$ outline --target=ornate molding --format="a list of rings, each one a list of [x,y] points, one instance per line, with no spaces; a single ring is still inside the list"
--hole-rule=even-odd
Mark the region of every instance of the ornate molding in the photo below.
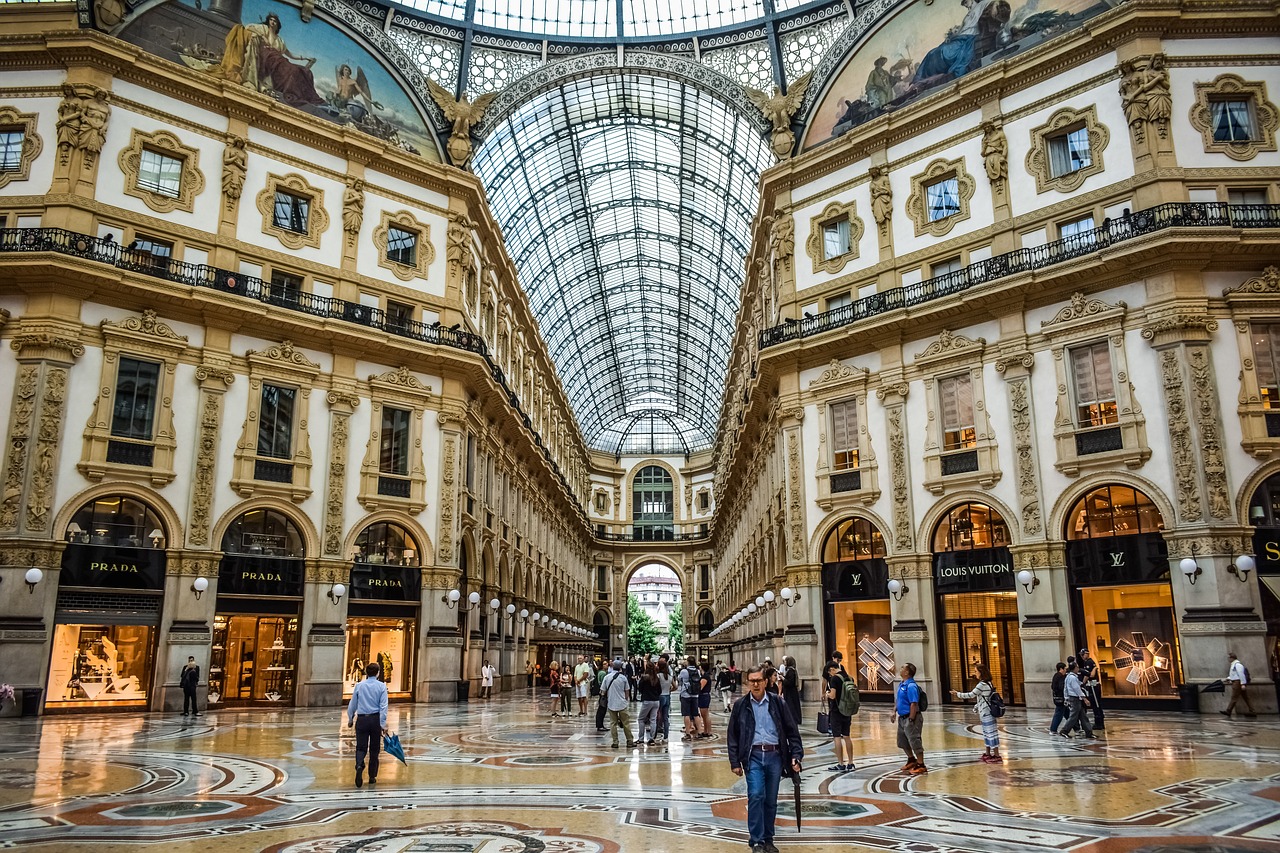
[[[0,106],[0,131],[12,132],[16,131],[22,134],[21,147],[16,167],[0,172],[0,188],[7,186],[11,182],[28,180],[31,164],[38,158],[43,149],[43,141],[36,131],[39,115],[35,113],[24,113],[12,106]]]
[[[349,427],[349,411],[344,411],[342,407],[331,408],[331,426],[329,440],[329,465],[323,523],[323,551],[325,556],[342,557],[342,544],[344,524],[346,462],[348,451]],[[331,391],[329,397],[340,396],[338,392]]]
[[[1110,140],[1109,130],[1097,120],[1096,107],[1092,104],[1082,109],[1065,107],[1052,114],[1046,123],[1031,130],[1031,147],[1025,159],[1026,171],[1035,178],[1037,193],[1044,193],[1050,190],[1061,192],[1075,192],[1087,178],[1104,170],[1103,154]],[[1058,175],[1053,175],[1050,148],[1053,141],[1079,129],[1086,129],[1089,145],[1090,163],[1080,168]]]
[[[1202,135],[1205,153],[1221,153],[1237,161],[1253,160],[1260,152],[1277,150],[1276,133],[1280,125],[1280,110],[1268,100],[1265,81],[1246,81],[1236,74],[1221,74],[1209,83],[1195,83],[1195,102],[1189,113],[1190,124]],[[1212,112],[1212,103],[1223,100],[1246,101],[1251,105],[1250,118],[1253,124],[1253,133],[1248,140],[1217,141]]]
[[[1039,481],[1033,437],[1030,386],[1029,378],[1024,376],[1010,381],[1008,388],[1014,438],[1014,452],[1015,474],[1022,519],[1023,533],[1029,537],[1039,536],[1043,531],[1043,525],[1039,493]]]
[[[1195,416],[1199,441],[1199,457],[1205,482],[1209,513],[1212,518],[1220,521],[1232,519],[1231,495],[1227,480],[1225,455],[1223,447],[1223,431],[1215,379],[1208,346],[1191,346],[1186,351],[1190,374]]]
[[[1206,342],[1218,328],[1218,321],[1207,313],[1177,311],[1150,319],[1142,329],[1141,336],[1155,347],[1191,340]]]
[[[1280,268],[1273,265],[1265,268],[1259,276],[1247,280],[1236,286],[1223,289],[1223,296],[1250,295],[1280,295]]]
[[[1035,357],[1033,353],[1024,351],[1018,353],[1008,354],[995,359],[994,366],[997,372],[1002,375],[1006,374],[1011,368],[1019,367],[1023,368],[1027,371],[1031,371],[1034,367],[1035,361]]]
[[[446,434],[443,441],[441,475],[439,544],[437,551],[438,560],[444,563],[452,562],[454,555],[454,536],[456,461],[456,437],[452,434]],[[441,412],[439,417],[443,417],[445,413]]]
[[[866,230],[863,221],[857,214],[856,203],[853,199],[847,202],[831,202],[817,215],[810,218],[810,232],[805,244],[806,253],[811,259],[813,273],[824,272],[835,274],[841,272],[848,263],[858,258],[860,251],[860,242]],[[825,226],[847,220],[849,228],[849,245],[845,252],[829,258],[825,256]]]
[[[273,345],[262,351],[248,351],[245,356],[251,360],[274,362],[292,368],[301,368],[310,373],[317,373],[322,369],[319,364],[310,360],[305,353],[300,350],[296,349],[292,341],[286,339],[280,343]]]
[[[903,405],[899,403],[886,411],[891,477],[891,493],[895,550],[900,553],[909,553],[914,550],[906,448]]]
[[[1160,362],[1163,384],[1165,389],[1170,439],[1170,454],[1173,464],[1176,483],[1179,518],[1181,522],[1199,521],[1204,517],[1195,462],[1198,452],[1194,442],[1188,417],[1181,366],[1181,353],[1175,348],[1160,350]]]
[[[430,226],[418,220],[410,211],[402,210],[395,213],[383,210],[380,223],[373,233],[373,242],[379,251],[378,265],[390,271],[400,281],[410,281],[421,278],[426,278],[429,266],[435,259],[435,250],[430,241]],[[388,255],[390,229],[393,227],[416,236],[412,263],[407,264],[392,260]]]
[[[256,196],[256,207],[262,215],[262,233],[275,236],[284,246],[295,251],[307,247],[319,248],[322,234],[328,229],[330,221],[329,215],[324,206],[324,192],[308,183],[307,178],[294,172],[284,176],[268,173],[266,185]],[[277,191],[308,200],[308,213],[305,231],[297,231],[277,225],[275,221],[275,199]]]
[[[986,344],[986,338],[971,339],[961,334],[954,333],[949,330],[943,330],[938,339],[933,342],[922,352],[915,354],[915,362],[931,361],[958,355],[971,356],[975,355],[980,359]]]
[[[866,381],[870,375],[869,369],[844,364],[837,358],[833,358],[829,365],[818,378],[810,381],[808,387],[811,391],[825,386],[842,384],[849,381],[858,380]]]
[[[100,325],[103,330],[117,329],[122,331],[148,335],[155,338],[168,340],[185,345],[189,341],[187,336],[178,334],[166,323],[157,319],[157,312],[152,309],[145,309],[140,317],[130,317],[118,322],[103,320]],[[201,369],[197,368],[197,378],[201,378],[198,374]]]
[[[16,335],[9,345],[17,353],[18,361],[31,360],[53,360],[69,364],[84,355],[85,347],[77,340],[45,332],[23,333]]]
[[[167,214],[177,210],[192,212],[194,208],[194,199],[205,189],[205,177],[199,169],[199,150],[182,144],[176,135],[166,130],[159,130],[149,133],[131,128],[129,145],[120,151],[117,162],[124,176],[125,194],[140,199],[152,210],[162,214]],[[145,149],[179,161],[180,167],[177,194],[173,196],[143,187],[140,183],[141,175],[141,159]]]
[[[1052,327],[1065,326],[1083,320],[1099,319],[1113,312],[1119,312],[1122,316],[1128,305],[1121,300],[1114,304],[1109,304],[1099,300],[1087,297],[1083,292],[1078,291],[1072,294],[1070,303],[1058,311],[1051,320],[1041,321],[1042,330],[1051,331],[1058,331]]]
[[[9,434],[5,452],[5,471],[3,491],[0,495],[0,530],[18,531],[23,493],[27,481],[28,451],[36,406],[40,366],[36,364],[20,364],[15,385],[10,419]]]
[[[388,385],[400,390],[410,391],[429,396],[433,392],[430,387],[424,384],[414,375],[410,372],[408,366],[401,366],[395,370],[377,375],[369,375],[369,383]]]
[[[804,509],[801,495],[799,429],[790,429],[787,433],[788,502],[790,558],[794,562],[804,561],[806,545],[804,534]]]
[[[34,451],[34,463],[31,467],[28,484],[25,528],[29,532],[42,532],[48,529],[57,466],[58,448],[65,416],[65,401],[70,371],[65,367],[50,365],[46,368],[39,410],[39,424]]]
[[[188,526],[188,541],[194,546],[204,547],[209,544],[213,505],[217,482],[216,471],[222,390],[211,387],[202,387],[200,393],[200,419],[197,430],[196,457],[192,482],[191,511]],[[228,384],[231,380],[222,380]]]
[[[965,169],[964,160],[961,156],[953,160],[937,159],[931,162],[923,172],[911,178],[912,191],[905,204],[905,211],[915,225],[915,236],[931,235],[937,237],[946,236],[958,222],[968,219],[971,214],[970,202],[976,190],[976,181]],[[927,191],[929,187],[954,178],[957,184],[956,201],[959,209],[951,214],[931,220],[927,208]]]

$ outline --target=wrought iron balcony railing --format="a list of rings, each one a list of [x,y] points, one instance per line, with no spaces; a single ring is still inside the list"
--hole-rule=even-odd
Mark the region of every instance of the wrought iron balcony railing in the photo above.
[[[593,536],[598,540],[605,541],[628,542],[634,541],[639,542],[668,541],[680,542],[705,540],[711,536],[710,531],[677,532],[673,530],[646,528],[634,528],[628,531],[615,532],[596,530]]]
[[[1008,276],[1036,270],[1094,253],[1112,245],[1154,232],[1176,227],[1280,228],[1280,205],[1246,205],[1217,202],[1172,202],[1104,221],[1100,226],[1044,245],[1020,249],[984,260],[955,271],[911,285],[882,291],[859,299],[847,305],[801,319],[788,321],[760,332],[759,347],[763,349],[820,334],[892,311],[948,297]]]
[[[64,229],[43,227],[34,228],[0,229],[0,254],[48,252],[100,262],[128,271],[194,287],[204,288],[252,300],[323,319],[350,322],[400,337],[475,353],[484,359],[494,380],[501,386],[506,398],[532,436],[585,522],[586,515],[576,494],[533,425],[531,417],[522,409],[518,394],[509,385],[502,369],[489,354],[487,346],[479,335],[461,328],[409,321],[376,308],[332,297],[325,297],[293,289],[283,290],[269,281],[203,264],[190,264],[121,246],[112,239],[96,237]]]

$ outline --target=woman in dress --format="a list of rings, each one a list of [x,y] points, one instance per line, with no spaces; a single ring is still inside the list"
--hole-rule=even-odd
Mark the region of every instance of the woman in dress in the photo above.
[[[573,668],[568,660],[562,662],[560,667],[562,687],[560,692],[561,702],[560,716],[569,717],[574,715],[572,706],[575,693],[574,686]]]
[[[559,716],[560,701],[560,667],[558,661],[552,660],[549,667],[550,703],[551,716],[554,718]]]
[[[216,75],[242,84],[259,92],[276,92],[286,104],[293,106],[317,105],[325,102],[316,91],[311,67],[316,58],[299,57],[291,53],[280,35],[282,25],[279,16],[272,12],[261,24],[234,25],[227,36],[224,55],[220,64],[209,69]]]
[[[971,699],[975,701],[974,709],[979,715],[982,727],[985,748],[981,760],[988,763],[1002,763],[1002,757],[999,751],[999,738],[998,725],[990,707],[990,697],[994,693],[989,668],[983,663],[974,663],[974,671],[977,681],[972,691],[966,692],[951,691],[952,696],[958,699]]]
[[[800,680],[795,660],[791,655],[783,658],[784,669],[782,673],[780,694],[791,713],[794,720],[798,727],[802,721],[801,707]]]

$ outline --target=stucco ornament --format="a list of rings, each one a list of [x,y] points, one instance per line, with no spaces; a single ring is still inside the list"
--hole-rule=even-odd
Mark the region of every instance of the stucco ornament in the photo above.
[[[791,119],[800,107],[813,76],[811,72],[800,77],[792,83],[784,94],[780,87],[775,86],[772,95],[749,87],[744,87],[749,98],[772,124],[771,143],[772,149],[778,158],[784,160],[790,158],[795,145],[795,139],[791,126]]]
[[[1123,109],[1135,140],[1141,144],[1145,139],[1147,125],[1155,126],[1159,138],[1167,138],[1172,108],[1169,73],[1164,64],[1164,57],[1158,54],[1129,60],[1121,66],[1122,76],[1120,88]]]
[[[447,120],[452,121],[452,132],[447,143],[447,151],[453,165],[462,168],[466,166],[472,155],[471,129],[481,121],[485,112],[499,93],[495,91],[479,96],[473,102],[464,94],[459,98],[454,98],[450,92],[442,86],[428,78],[427,83],[429,91],[433,99],[442,110]]]
[[[982,155],[987,176],[993,185],[1000,184],[1008,178],[1008,141],[999,121],[990,121],[983,124]]]

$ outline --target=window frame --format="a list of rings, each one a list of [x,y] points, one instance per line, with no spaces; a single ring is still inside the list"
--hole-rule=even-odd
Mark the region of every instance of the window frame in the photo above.
[[[1026,171],[1035,178],[1037,195],[1053,191],[1067,193],[1079,189],[1089,177],[1105,171],[1105,150],[1110,141],[1110,131],[1098,119],[1096,106],[1092,105],[1084,108],[1064,107],[1054,112],[1045,123],[1030,130],[1030,148],[1025,160]],[[1084,128],[1089,143],[1090,163],[1080,168],[1059,174],[1053,172],[1053,141],[1065,137]]]
[[[835,201],[826,205],[821,212],[810,218],[810,232],[805,244],[806,252],[811,260],[813,273],[826,272],[832,274],[840,273],[849,262],[857,259],[860,254],[860,244],[865,232],[865,224],[857,214],[856,200],[844,202]],[[826,228],[842,222],[848,222],[848,245],[842,253],[829,256],[826,251]]]
[[[969,219],[971,215],[971,202],[976,190],[976,180],[965,170],[964,157],[952,160],[936,159],[929,163],[923,172],[911,178],[912,191],[905,204],[905,211],[914,224],[916,237],[928,235],[940,237],[950,233],[958,223]],[[931,188],[955,180],[957,210],[934,220],[930,215],[929,202]]]
[[[299,504],[311,495],[310,476],[313,463],[310,447],[311,395],[322,368],[291,342],[287,340],[261,351],[248,351],[245,356],[249,366],[247,413],[235,451],[231,487],[245,498],[259,494],[278,495]],[[268,384],[295,390],[289,458],[259,455],[259,421],[262,415],[263,386]],[[290,466],[290,476],[287,481],[258,479],[259,462]]]
[[[269,173],[264,187],[256,196],[256,205],[262,216],[262,233],[274,236],[287,248],[300,250],[306,247],[319,248],[322,236],[330,227],[330,218],[325,206],[323,190],[311,185],[304,176],[296,173],[281,175]],[[281,226],[276,221],[276,194],[282,194],[295,198],[305,198],[308,202],[307,228],[305,232]]]
[[[399,280],[407,282],[427,278],[429,266],[435,261],[435,250],[430,241],[430,225],[421,221],[409,210],[390,211],[382,210],[380,217],[380,222],[373,232],[372,238],[378,253],[377,263],[381,267],[388,270]],[[406,263],[390,258],[391,233],[394,229],[416,236],[415,255],[412,263]]]
[[[144,145],[140,152],[139,168],[137,183],[139,189],[148,192],[177,199],[181,191],[182,175],[185,164],[184,159],[160,151],[150,146]],[[158,177],[153,184],[146,183],[146,177],[148,157],[155,158],[159,161]],[[166,168],[170,163],[177,173],[172,177],[171,186],[164,176]]]
[[[965,487],[991,488],[1001,477],[997,443],[987,409],[985,396],[986,340],[980,337],[972,339],[945,329],[942,334],[914,357],[912,375],[923,380],[928,408],[924,451],[925,473],[924,487],[935,495]],[[964,377],[969,384],[972,425],[956,424],[963,439],[958,443],[949,441],[943,418],[944,411],[943,384]],[[974,467],[950,471],[956,460],[972,454]],[[967,429],[971,435],[962,435]]]
[[[1224,296],[1236,333],[1240,365],[1239,378],[1240,383],[1237,412],[1240,419],[1242,433],[1241,446],[1248,453],[1260,459],[1270,459],[1280,448],[1280,408],[1269,408],[1260,379],[1259,362],[1253,339],[1255,324],[1280,325],[1280,270],[1273,266],[1233,287],[1225,289]]]
[[[124,176],[124,191],[126,195],[137,198],[153,211],[164,214],[179,212],[194,213],[196,197],[205,190],[206,180],[199,168],[199,149],[183,144],[175,134],[163,129],[148,133],[135,128],[130,130],[130,144],[120,152],[118,164]],[[176,161],[179,169],[176,192],[170,193],[143,184],[142,161],[146,153]]]
[[[415,515],[426,509],[426,467],[423,451],[423,435],[426,412],[439,407],[431,389],[404,365],[397,369],[368,376],[367,391],[372,409],[369,435],[362,464],[357,500],[369,512],[395,507]],[[384,471],[382,463],[386,415],[388,411],[406,412],[407,424],[404,472]]]
[[[1223,154],[1232,159],[1241,162],[1254,159],[1259,153],[1277,151],[1276,135],[1280,125],[1280,110],[1268,99],[1266,83],[1262,81],[1248,81],[1236,74],[1227,73],[1219,75],[1209,82],[1198,82],[1194,84],[1195,99],[1189,114],[1189,120],[1193,127],[1200,132],[1205,152]],[[1213,104],[1228,101],[1247,101],[1254,127],[1254,136],[1247,140],[1217,140]]]
[[[819,443],[815,475],[818,487],[815,502],[827,512],[836,507],[852,508],[858,504],[871,505],[878,501],[881,493],[878,480],[878,463],[871,439],[868,408],[871,375],[869,370],[833,359],[820,375],[808,384],[803,401],[816,407],[819,426]],[[833,417],[827,410],[834,404],[852,404],[855,408],[857,421],[855,435],[857,459],[856,466],[836,469],[835,433]]]

